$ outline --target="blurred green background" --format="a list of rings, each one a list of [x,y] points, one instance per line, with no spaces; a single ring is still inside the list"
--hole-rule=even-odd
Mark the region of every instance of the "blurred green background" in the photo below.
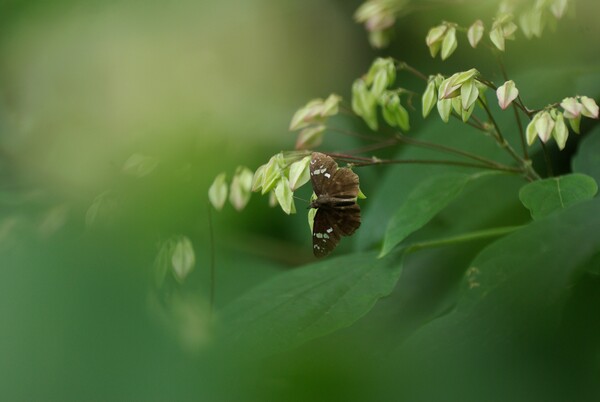
[[[362,355],[378,354],[365,343],[377,339],[378,334],[319,344],[308,354],[268,363],[260,370],[230,354],[211,353],[206,309],[211,252],[206,192],[215,175],[225,170],[230,178],[238,164],[256,168],[279,150],[292,148],[296,138],[286,130],[293,112],[308,100],[335,92],[348,99],[352,80],[365,72],[374,57],[387,54],[407,61],[428,73],[447,73],[476,66],[493,79],[500,80],[493,58],[462,46],[446,64],[430,58],[423,39],[429,27],[444,19],[468,24],[477,16],[491,18],[496,2],[473,2],[468,13],[454,9],[450,3],[401,19],[392,47],[383,53],[370,48],[363,28],[352,21],[352,14],[361,2],[340,0],[157,1],[3,1],[0,9],[0,400],[332,400],[329,390],[339,399],[375,400],[374,393],[384,397],[389,378],[378,376],[383,369]],[[255,196],[242,214],[227,206],[222,213],[213,213],[217,268],[217,308],[271,275],[312,260],[305,213],[287,217],[278,209],[268,209],[266,197]],[[569,18],[541,40],[509,42],[508,70],[530,78],[519,83],[523,94],[543,86],[544,92],[529,96],[535,108],[573,94],[598,95],[599,23],[600,7],[592,0],[578,2],[577,19]],[[172,283],[160,292],[153,285],[153,263],[161,241],[175,235],[187,235],[195,246],[196,268],[182,288]],[[124,163],[135,153],[150,157],[159,164],[141,178],[123,171]],[[577,72],[577,81],[548,81],[537,69]],[[365,171],[360,180],[368,197],[377,187],[382,170]],[[345,138],[328,138],[325,148],[337,150],[360,145]],[[91,224],[85,222],[93,203],[99,203]],[[423,126],[416,111],[414,127]],[[347,347],[355,351],[350,358],[345,352]],[[405,85],[417,87],[410,77]],[[341,251],[353,248],[349,241]]]

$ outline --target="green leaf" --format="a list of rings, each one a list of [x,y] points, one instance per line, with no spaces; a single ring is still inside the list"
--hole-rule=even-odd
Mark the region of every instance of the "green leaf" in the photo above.
[[[222,318],[225,341],[240,346],[241,350],[255,352],[259,354],[269,354],[292,348],[309,341],[350,325],[369,312],[378,299],[389,294],[394,288],[402,270],[402,262],[396,257],[376,259],[374,253],[360,253],[329,259],[285,272],[251,290],[227,306],[222,313]]]
[[[465,276],[454,311],[425,325],[404,344],[395,359],[411,370],[417,378],[424,376],[446,377],[447,373],[459,370],[466,384],[472,384],[473,378],[495,384],[502,383],[511,384],[512,388],[523,385],[530,386],[531,377],[523,374],[534,369],[539,378],[546,378],[557,366],[547,366],[550,347],[546,342],[561,334],[557,330],[564,318],[564,307],[575,284],[589,266],[589,261],[600,252],[600,200],[592,200],[555,214],[542,221],[535,222],[488,246],[473,260]],[[510,368],[522,367],[526,367],[525,371],[512,372]],[[444,383],[439,385],[443,390],[446,385],[457,386],[459,390],[462,385]],[[479,393],[477,398],[466,398],[466,400],[479,400]],[[501,400],[511,400],[502,394]],[[410,383],[411,377],[403,380]],[[437,400],[430,397],[423,400]]]
[[[481,173],[471,175],[456,173],[451,173],[433,177],[420,183],[409,195],[405,201],[395,213],[388,224],[380,257],[387,255],[394,247],[400,243],[408,236],[425,225],[454,199],[458,196],[469,181],[481,176]]]
[[[573,171],[586,174],[594,178],[596,182],[600,182],[600,125],[593,130],[579,142],[577,153],[573,159],[572,165]]]
[[[519,193],[519,197],[524,206],[529,209],[534,220],[542,218],[558,210],[566,208],[576,203],[593,198],[598,189],[597,183],[592,177],[581,174],[571,174],[563,176],[537,181],[528,184],[522,187]]]

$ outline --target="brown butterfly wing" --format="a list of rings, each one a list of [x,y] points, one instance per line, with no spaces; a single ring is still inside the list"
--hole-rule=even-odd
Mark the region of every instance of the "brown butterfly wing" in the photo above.
[[[320,257],[328,255],[338,244],[342,236],[350,236],[357,230],[361,223],[360,212],[360,207],[356,204],[353,205],[340,207],[323,207],[319,208],[315,216],[313,227],[313,252],[315,256]]]
[[[331,197],[340,198],[356,198],[359,193],[359,179],[358,175],[348,168],[340,168],[335,173],[330,181],[328,181],[324,187],[325,192]]]
[[[325,192],[330,185],[334,176],[338,170],[338,166],[334,159],[322,153],[314,152],[311,157],[310,166],[310,173],[313,190],[317,196],[329,194]]]

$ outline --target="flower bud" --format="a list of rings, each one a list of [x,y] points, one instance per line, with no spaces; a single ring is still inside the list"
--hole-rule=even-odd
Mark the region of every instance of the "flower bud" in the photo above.
[[[236,173],[233,177],[230,187],[230,191],[229,200],[236,210],[240,211],[246,206],[250,198],[251,194],[253,177],[254,175],[252,171],[246,167],[241,166],[236,169]]]
[[[299,132],[295,146],[296,150],[300,150],[313,149],[317,147],[322,143],[323,135],[326,129],[326,125],[317,125],[315,126],[307,127],[303,129]]]
[[[564,118],[562,113],[555,112],[556,114],[554,119],[555,123],[554,129],[552,134],[560,150],[564,149],[567,141],[568,135],[568,129],[564,121]]]
[[[583,116],[589,117],[591,118],[598,119],[599,115],[599,108],[594,99],[590,98],[586,96],[581,96],[580,99],[580,103],[581,103],[583,107],[581,112]]]
[[[454,27],[449,27],[446,33],[442,42],[441,49],[441,60],[445,60],[450,57],[457,47],[456,30]]]
[[[266,164],[259,166],[255,172],[252,181],[252,185],[251,190],[252,192],[256,192],[262,189],[262,185],[264,181],[264,177],[266,168]]]
[[[171,261],[175,278],[182,283],[193,269],[195,265],[195,255],[192,243],[189,238],[185,236],[181,236],[176,242],[172,252]]]
[[[568,119],[573,119],[579,117],[583,109],[583,105],[577,101],[577,99],[573,97],[567,97],[561,101],[560,105],[564,110],[564,117]]]
[[[446,123],[449,121],[449,117],[452,109],[452,99],[442,99],[438,100],[437,105],[438,112],[442,120]]]
[[[306,183],[310,180],[310,171],[309,167],[311,158],[311,156],[309,155],[300,160],[295,162],[291,164],[289,174],[289,184],[292,191],[294,191]]]
[[[515,83],[511,80],[504,82],[504,84],[498,88],[496,92],[500,108],[504,110],[516,99],[519,93],[518,89],[516,88]]]
[[[220,173],[215,179],[209,189],[208,194],[209,200],[215,209],[220,210],[222,209],[224,205],[227,198],[228,190],[225,173]]]
[[[261,192],[263,195],[272,190],[276,186],[278,181],[282,174],[281,170],[285,165],[284,159],[282,153],[279,153],[271,157],[265,168],[264,175]]]
[[[478,44],[483,36],[484,30],[484,26],[482,20],[477,20],[470,26],[468,30],[467,35],[470,45],[475,49]]]
[[[538,136],[545,144],[550,138],[555,124],[549,112],[543,111],[535,124],[535,128]]]
[[[289,181],[286,176],[281,176],[279,180],[275,189],[275,195],[278,202],[284,212],[289,215],[295,207],[293,207],[294,202],[293,199],[293,193],[290,187]]]
[[[477,87],[474,83],[474,79],[470,79],[461,85],[461,90],[462,109],[467,110],[474,105],[477,100],[479,95],[479,91]]]
[[[424,118],[428,116],[430,112],[435,105],[437,98],[437,94],[436,85],[434,80],[430,78],[422,97],[422,114]]]
[[[556,19],[560,19],[564,14],[566,10],[568,4],[568,0],[554,0],[550,6],[550,9],[552,13],[555,17]]]

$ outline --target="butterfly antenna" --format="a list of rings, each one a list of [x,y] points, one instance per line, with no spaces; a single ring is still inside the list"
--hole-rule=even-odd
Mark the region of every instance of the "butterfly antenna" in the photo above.
[[[304,202],[308,203],[309,201],[303,198],[299,197],[298,197],[294,195],[293,198]]]

